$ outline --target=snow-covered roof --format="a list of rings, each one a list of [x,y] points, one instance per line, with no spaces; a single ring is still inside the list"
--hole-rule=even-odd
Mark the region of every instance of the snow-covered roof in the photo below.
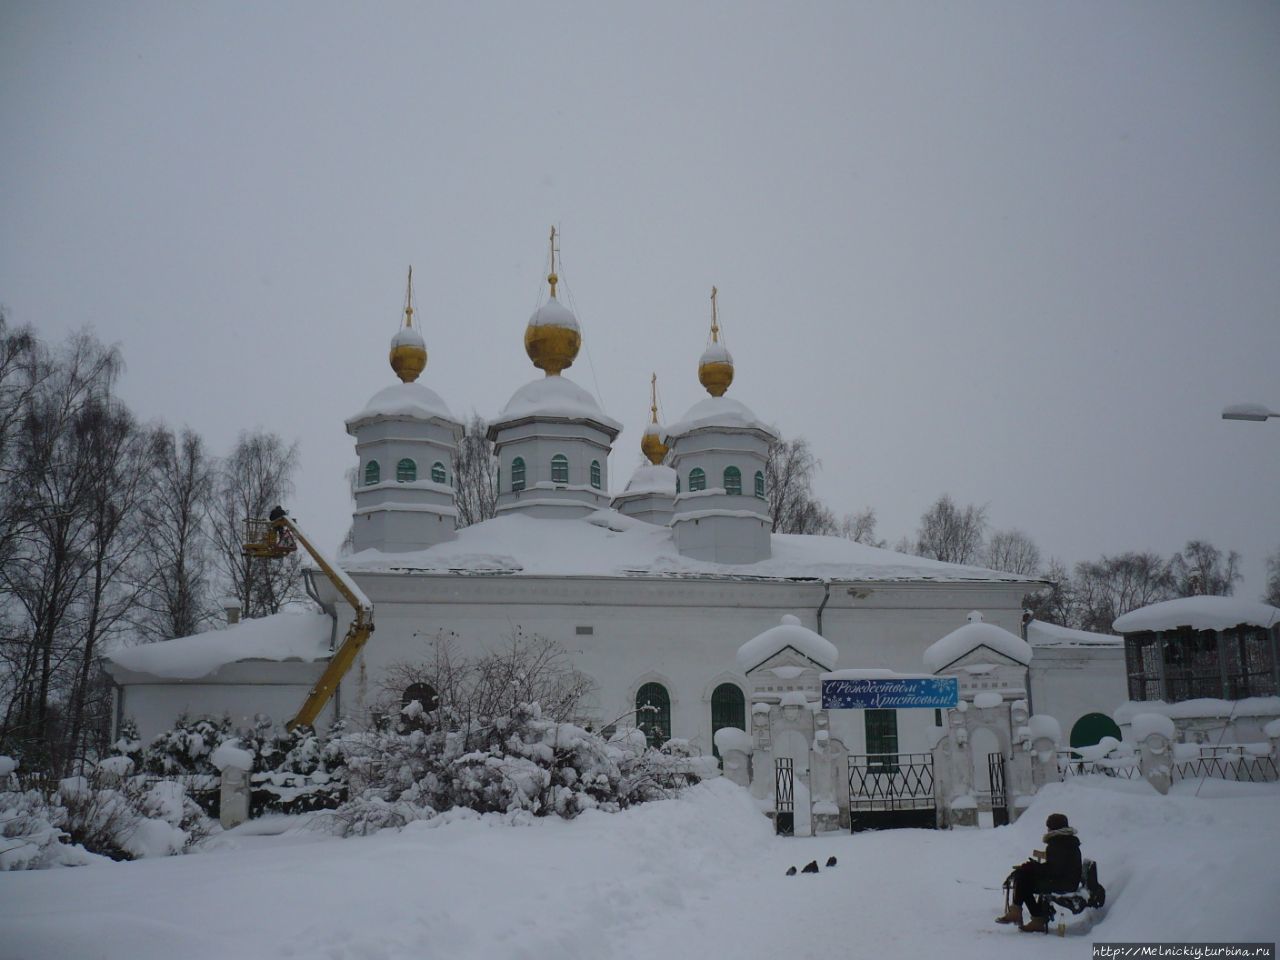
[[[554,326],[567,328],[580,332],[580,328],[575,316],[570,310],[559,302],[555,297],[551,297],[548,301],[540,307],[531,315],[528,326]]]
[[[420,419],[442,419],[454,424],[458,422],[442,399],[437,393],[418,381],[397,384],[387,387],[375,394],[361,411],[345,421],[348,431],[375,417],[406,417]]]
[[[737,664],[744,674],[788,647],[794,648],[800,654],[828,669],[834,666],[838,655],[836,646],[820,635],[802,625],[797,617],[787,614],[782,617],[780,624],[767,630],[740,646],[737,652]]]
[[[568,378],[560,375],[549,375],[532,381],[519,388],[513,395],[497,418],[491,424],[491,429],[497,429],[509,423],[528,418],[544,418],[577,421],[589,420],[599,424],[615,436],[621,431],[622,425],[605,414],[591,394]]]
[[[1103,634],[1073,629],[1038,620],[1032,620],[1026,625],[1027,640],[1032,647],[1087,646],[1123,646],[1123,637],[1112,634]]]
[[[1243,624],[1268,628],[1280,622],[1280,608],[1257,602],[1231,597],[1209,596],[1194,596],[1159,602],[1124,614],[1113,621],[1113,629],[1120,633],[1134,633],[1170,630],[1186,627],[1196,630],[1220,630],[1235,627]]]
[[[1019,637],[996,625],[984,622],[979,614],[970,613],[970,622],[948,634],[928,647],[923,654],[924,666],[930,671],[936,673],[972,651],[984,646],[1000,654],[1025,665],[1031,663],[1032,653],[1030,645]]]
[[[625,494],[663,493],[674,497],[676,490],[676,471],[669,466],[661,465],[643,464],[634,472],[625,489]]]
[[[843,538],[772,534],[772,557],[750,564],[723,564],[680,556],[671,529],[604,510],[582,519],[539,518],[510,513],[459,530],[455,539],[421,551],[398,553],[365,550],[342,559],[343,567],[354,572],[406,570],[439,573],[451,572],[567,576],[706,576],[853,581],[1040,582],[1030,578],[901,554],[860,544]]]
[[[669,427],[666,432],[669,438],[681,436],[701,428],[755,429],[775,437],[776,431],[757,417],[746,405],[735,399],[725,396],[706,398],[694,404],[679,422]]]
[[[107,660],[130,671],[174,679],[192,680],[207,676],[227,664],[251,660],[280,661],[316,661],[328,658],[333,621],[327,614],[308,612],[283,612],[266,617],[246,620],[227,628],[167,641],[120,648],[106,655]]]
[[[1174,719],[1280,716],[1280,697],[1268,696],[1230,700],[1215,698],[1201,698],[1170,703],[1163,701],[1128,701],[1120,705],[1113,713],[1113,719],[1119,724],[1129,724],[1135,716],[1145,713],[1159,713]]]

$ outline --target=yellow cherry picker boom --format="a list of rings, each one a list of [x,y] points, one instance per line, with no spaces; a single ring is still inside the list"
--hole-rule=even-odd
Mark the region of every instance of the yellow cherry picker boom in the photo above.
[[[291,731],[301,725],[312,725],[335,691],[374,629],[372,603],[350,577],[319,550],[280,506],[275,506],[267,519],[250,519],[246,521],[247,533],[242,552],[244,556],[265,559],[277,559],[296,552],[299,543],[305,548],[317,565],[353,609],[355,615],[342,642],[334,653],[322,675],[310,691],[301,708],[285,727]]]

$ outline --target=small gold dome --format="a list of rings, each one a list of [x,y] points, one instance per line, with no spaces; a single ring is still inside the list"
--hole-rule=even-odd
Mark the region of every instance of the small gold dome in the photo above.
[[[640,444],[642,452],[653,465],[660,465],[669,451],[669,447],[664,441],[661,435],[660,429],[657,424],[650,424],[645,430]]]
[[[572,365],[581,347],[581,337],[577,322],[572,313],[553,297],[532,316],[526,329],[524,339],[526,352],[535,366],[550,375],[558,375],[564,369]]]
[[[392,344],[389,356],[389,361],[393,370],[400,379],[406,383],[415,381],[426,367],[428,358],[428,353],[424,345],[408,343]]]
[[[699,363],[698,373],[699,381],[712,397],[722,397],[734,378],[734,367],[731,360],[723,359],[705,360]]]

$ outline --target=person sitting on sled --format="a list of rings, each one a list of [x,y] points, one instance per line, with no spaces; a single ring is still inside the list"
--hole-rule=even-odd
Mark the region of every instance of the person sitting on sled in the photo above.
[[[1082,866],[1080,843],[1075,830],[1069,826],[1067,816],[1055,812],[1047,818],[1043,859],[1031,859],[1016,867],[1011,875],[1012,885],[1011,902],[1003,915],[995,919],[999,923],[1016,923],[1021,930],[1028,932],[1046,932],[1048,924],[1048,905],[1041,902],[1039,894],[1062,891],[1075,891],[1081,882]],[[1025,903],[1032,918],[1025,925],[1022,921],[1022,908]]]

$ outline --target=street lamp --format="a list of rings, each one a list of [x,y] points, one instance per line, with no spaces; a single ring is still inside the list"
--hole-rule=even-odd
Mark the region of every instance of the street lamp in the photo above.
[[[1264,421],[1273,417],[1280,417],[1280,412],[1273,411],[1262,405],[1250,403],[1246,404],[1237,404],[1226,407],[1222,412],[1222,419],[1229,420]]]

